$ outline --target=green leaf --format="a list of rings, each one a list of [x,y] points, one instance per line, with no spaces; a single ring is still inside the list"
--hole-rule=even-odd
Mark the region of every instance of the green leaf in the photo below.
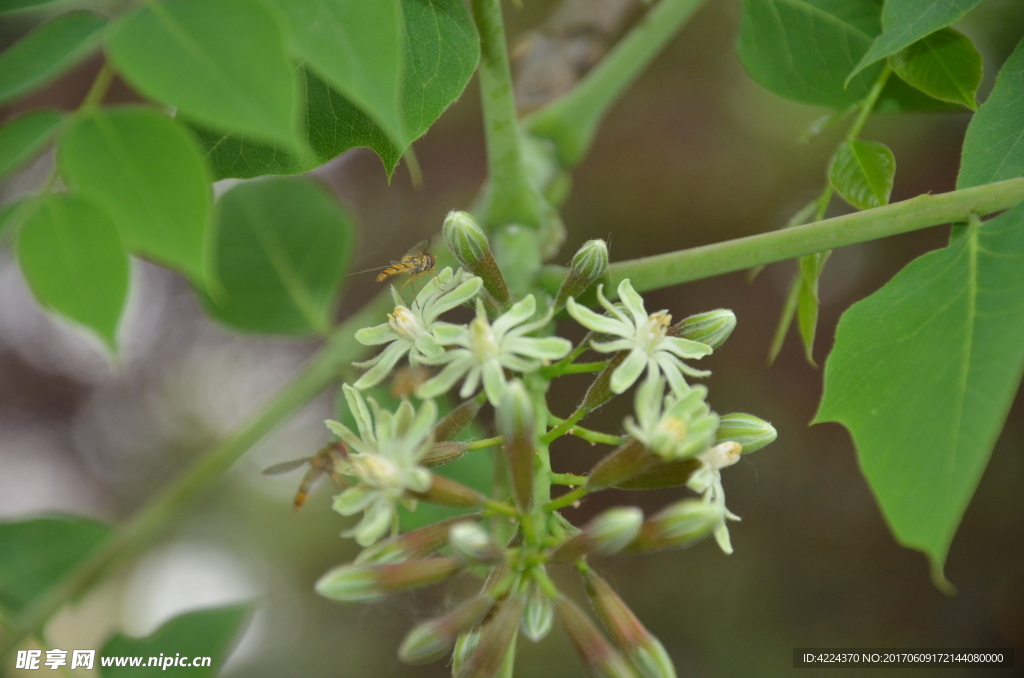
[[[74,12],[61,15],[42,24],[0,55],[0,105],[36,89],[50,82],[79,62],[98,47],[106,19],[90,12]]]
[[[781,96],[811,104],[843,108],[865,97],[878,74],[879,68],[860,75],[844,87],[847,76],[880,30],[879,3],[875,0],[743,0],[743,11],[737,47],[741,60],[752,77],[766,88]]]
[[[32,291],[41,304],[96,332],[112,351],[116,351],[116,331],[126,302],[129,283],[129,264],[114,222],[102,209],[81,196],[50,194],[29,207],[31,213],[26,218],[18,238],[17,255],[23,273]]]
[[[30,10],[65,1],[66,0],[0,0],[0,14],[12,12],[25,11]]]
[[[950,28],[944,28],[918,41],[890,57],[889,62],[895,72],[904,80],[932,97],[945,101],[962,104],[973,109],[977,108],[976,93],[982,78],[982,56],[966,36]]]
[[[408,145],[398,145],[364,112],[308,69],[299,69],[299,80],[303,87],[304,132],[313,157],[301,160],[293,154],[269,144],[256,144],[222,132],[200,127],[197,132],[216,178],[246,178],[269,174],[301,173],[320,165],[354,147],[367,146],[377,152],[390,176]],[[403,0],[402,11],[406,29],[402,107],[405,130],[410,143],[424,134],[450,104],[458,98],[475,70],[479,55],[479,43],[472,20],[464,4],[458,0]]]
[[[0,609],[6,615],[14,616],[20,614],[33,602],[75,569],[111,532],[107,526],[88,519],[71,516],[48,516],[25,520],[0,522]]]
[[[798,304],[798,327],[804,345],[806,359],[812,366],[816,366],[813,356],[813,349],[815,338],[819,307],[818,283],[825,264],[831,254],[831,250],[801,257],[799,261],[800,273],[800,288]]]
[[[149,636],[138,638],[117,634],[106,643],[99,654],[101,658],[143,657],[146,664],[150,657],[172,659],[180,656],[189,663],[185,666],[154,666],[100,666],[101,675],[105,678],[160,678],[179,675],[194,678],[213,678],[229,655],[253,611],[253,605],[245,604],[198,610],[180,615],[166,622]],[[207,657],[211,659],[210,666],[192,667],[191,661]]]
[[[285,334],[301,334],[327,331],[342,277],[351,259],[353,238],[350,218],[325,190],[310,180],[298,178],[275,178],[237,186],[222,196],[216,206],[217,219],[214,252],[217,275],[223,292],[205,299],[209,311],[214,317],[228,325],[243,331]]]
[[[15,224],[20,223],[24,207],[30,200],[23,198],[5,204],[0,207],[0,240]]]
[[[211,202],[210,189],[200,149],[186,130],[167,116],[149,108],[131,107],[86,110],[74,117],[62,136],[58,156],[58,165],[67,183],[102,208],[113,218],[127,250],[149,257],[183,272],[198,285],[206,280],[205,257],[208,216]]]
[[[58,111],[46,109],[27,112],[5,123],[0,129],[0,180],[34,156],[49,142],[64,118],[64,114]]]
[[[406,138],[400,107],[400,92],[402,83],[403,31],[402,18],[398,0],[377,0],[371,3],[360,0],[270,0],[284,18],[286,41],[293,56],[303,62],[375,121],[397,145],[403,146]]]
[[[890,149],[881,143],[861,140],[851,140],[843,143],[837,150],[829,169],[829,179],[834,188],[851,204],[859,209],[868,209],[888,204],[893,184],[895,169],[895,159]]]
[[[878,292],[852,306],[839,322],[834,349],[826,364],[824,396],[815,422],[834,421],[846,425],[855,441],[863,470],[897,539],[904,545],[926,552],[938,582],[951,540],[984,469],[1024,372],[1024,209],[1023,204],[959,238],[947,248],[926,254],[909,264]]]
[[[260,3],[249,0],[169,0],[163,3],[143,3],[110,25],[106,35],[107,54],[120,74],[147,97],[175,106],[185,116],[214,127],[231,130],[239,136],[276,143],[290,149],[298,148],[296,86],[293,69],[285,53],[281,33],[272,15]]]
[[[982,1],[980,0],[886,0],[882,12],[882,24],[884,31],[874,41],[848,77],[852,80],[862,71],[933,33],[956,22]]]
[[[1021,176],[1024,172],[1024,39],[1001,67],[991,94],[970,121],[965,137],[957,188],[966,188]]]

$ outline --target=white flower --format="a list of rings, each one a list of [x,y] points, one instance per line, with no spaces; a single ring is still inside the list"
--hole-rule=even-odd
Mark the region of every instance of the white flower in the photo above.
[[[460,397],[467,398],[474,394],[482,381],[490,404],[497,406],[506,383],[505,368],[522,373],[537,371],[546,361],[558,360],[568,354],[572,347],[568,340],[558,337],[530,337],[526,335],[544,326],[550,321],[551,312],[531,321],[536,309],[536,300],[529,294],[490,324],[482,307],[478,304],[477,315],[467,330],[450,342],[459,348],[447,350],[443,355],[424,361],[430,364],[445,364],[443,371],[417,388],[417,395],[422,398],[436,397],[446,392],[464,375],[465,381],[460,391]]]
[[[450,268],[445,268],[420,290],[411,306],[407,306],[392,286],[391,290],[396,305],[392,313],[388,314],[388,322],[374,327],[360,329],[355,335],[356,340],[365,345],[389,344],[385,349],[369,360],[352,364],[368,370],[353,385],[359,389],[370,388],[383,380],[403,356],[408,354],[410,364],[415,365],[425,362],[429,358],[436,358],[444,353],[444,346],[461,333],[463,327],[436,321],[441,314],[471,300],[481,288],[482,280],[475,276],[464,278],[460,284]],[[458,276],[465,276],[460,270]]]
[[[727,554],[733,553],[726,520],[740,521],[740,518],[728,510],[725,505],[725,495],[721,477],[721,469],[735,464],[741,456],[742,448],[737,442],[724,442],[712,447],[696,457],[702,462],[702,466],[691,476],[687,484],[690,489],[703,494],[704,501],[719,508],[721,512],[721,519],[714,529],[713,534],[720,548]]]
[[[617,394],[622,393],[635,383],[645,369],[652,378],[663,372],[675,394],[682,396],[690,389],[682,375],[697,377],[709,376],[709,372],[697,370],[683,363],[681,359],[698,359],[713,352],[712,348],[704,343],[667,335],[672,316],[663,310],[648,316],[643,300],[626,278],[618,285],[618,294],[627,312],[611,303],[603,296],[601,284],[597,289],[598,299],[609,315],[600,315],[578,304],[571,297],[567,302],[567,310],[581,325],[597,333],[620,337],[608,342],[591,341],[591,346],[597,351],[607,353],[629,351],[628,355],[612,374],[610,389]]]
[[[707,388],[699,385],[694,387],[684,396],[678,398],[673,394],[664,395],[665,379],[648,377],[637,390],[635,397],[636,420],[628,416],[624,423],[626,430],[649,449],[667,461],[688,457],[708,449],[713,442],[720,418],[706,405]]]
[[[432,445],[432,431],[438,414],[434,401],[427,400],[417,411],[408,401],[403,401],[394,414],[380,408],[373,399],[368,399],[373,411],[372,416],[362,395],[354,388],[345,383],[343,390],[350,410],[356,422],[358,435],[341,423],[329,420],[325,424],[350,448],[343,474],[358,477],[359,483],[336,497],[332,508],[343,515],[353,515],[362,511],[364,515],[360,523],[343,536],[354,536],[360,545],[367,546],[375,542],[387,532],[396,517],[395,503],[400,502],[412,509],[416,503],[405,495],[407,491],[426,492],[431,484],[431,473],[418,464]]]

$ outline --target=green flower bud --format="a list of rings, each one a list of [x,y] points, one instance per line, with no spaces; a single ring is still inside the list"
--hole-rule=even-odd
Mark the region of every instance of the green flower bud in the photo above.
[[[434,467],[446,464],[461,458],[468,450],[468,444],[464,442],[441,442],[432,445],[420,463],[426,467]]]
[[[510,300],[510,293],[505,280],[492,254],[486,235],[471,216],[467,212],[453,211],[448,214],[443,226],[443,233],[447,246],[465,268],[482,279],[485,288],[500,306],[505,306]]]
[[[462,403],[454,409],[435,426],[432,438],[439,443],[451,441],[471,423],[481,408],[481,402],[475,397]]]
[[[441,658],[455,646],[461,634],[472,628],[491,610],[495,601],[487,596],[479,595],[443,616],[423,622],[408,632],[399,649],[399,660],[408,664],[419,664],[428,663]]]
[[[723,507],[694,499],[686,499],[670,505],[644,523],[637,537],[627,550],[632,551],[649,551],[673,548],[682,548],[690,545],[710,534],[723,519]]]
[[[508,651],[514,641],[524,607],[524,600],[522,596],[511,596],[500,603],[498,609],[483,627],[478,642],[470,655],[461,662],[458,672],[454,674],[457,678],[496,678],[503,666]]]
[[[478,645],[482,632],[481,628],[478,626],[460,635],[456,641],[452,656],[452,675],[457,677],[462,674],[464,666],[469,658],[473,653]]]
[[[689,316],[667,330],[667,334],[703,343],[714,349],[724,344],[736,326],[736,316],[731,310],[723,309],[718,309],[708,312]]]
[[[660,457],[650,452],[643,443],[634,438],[630,438],[618,448],[599,461],[588,475],[586,485],[589,490],[595,491],[609,487],[617,486],[642,473],[661,461]]]
[[[648,631],[608,583],[590,570],[584,574],[585,589],[599,618],[619,648],[640,672],[644,678],[675,678],[676,674],[672,662],[660,641]]]
[[[595,282],[603,276],[608,269],[609,260],[607,244],[604,240],[596,239],[588,241],[577,251],[572,260],[569,273],[560,288],[555,301],[555,308],[562,308],[569,297],[577,298]]]
[[[590,619],[577,605],[565,598],[559,598],[555,603],[555,610],[586,670],[592,676],[603,678],[635,678],[635,674],[621,654],[611,645]]]
[[[589,387],[579,408],[588,414],[603,405],[616,395],[611,389],[611,379],[615,371],[625,360],[630,351],[622,351],[615,354],[608,364],[598,375]]]
[[[535,440],[536,436],[536,424],[533,404],[523,384],[517,380],[510,383],[503,392],[496,414],[496,423],[498,431],[503,437],[504,441],[503,445],[508,463],[512,485],[517,504],[524,511],[531,510],[533,498],[533,475],[536,452]]]
[[[777,431],[771,424],[753,415],[741,413],[733,413],[722,416],[719,425],[716,435],[716,443],[731,441],[741,445],[743,454],[763,448],[777,438]]]
[[[478,492],[455,481],[437,474],[431,474],[431,486],[426,492],[419,492],[407,491],[408,495],[413,498],[435,504],[455,508],[482,508],[486,503],[488,499]]]
[[[343,602],[367,602],[379,599],[389,593],[419,588],[437,583],[455,574],[463,567],[463,563],[455,558],[442,557],[410,562],[386,564],[348,564],[333,569],[321,577],[315,585],[317,592],[328,598]]]
[[[468,521],[460,521],[452,525],[449,531],[449,541],[453,554],[470,564],[487,563],[491,564],[500,562],[504,560],[504,552],[493,540],[487,530],[479,523]]]
[[[637,507],[616,507],[607,510],[592,519],[583,529],[581,533],[563,543],[551,554],[551,561],[560,563],[571,562],[582,556],[604,557],[613,555],[621,551],[634,541],[643,523],[643,512]]]
[[[538,585],[534,584],[528,593],[522,618],[521,628],[526,637],[534,642],[538,642],[548,635],[553,624],[554,610],[551,599]]]
[[[404,562],[412,560],[419,560],[429,557],[447,545],[450,527],[455,523],[466,520],[467,516],[456,516],[374,544],[362,550],[355,560],[356,564],[380,564]]]

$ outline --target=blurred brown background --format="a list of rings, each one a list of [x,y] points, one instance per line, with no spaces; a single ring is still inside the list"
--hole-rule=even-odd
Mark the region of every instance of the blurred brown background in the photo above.
[[[764,358],[795,264],[770,266],[752,285],[737,273],[650,294],[648,309],[668,308],[676,318],[721,306],[735,310],[740,325],[727,344],[710,359],[710,402],[718,412],[748,411],[774,422],[780,440],[724,473],[730,508],[744,519],[731,527],[736,554],[726,557],[709,541],[687,551],[614,559],[596,564],[667,647],[681,676],[790,676],[793,646],[979,647],[1024,646],[1024,407],[1019,398],[951,549],[946,572],[960,594],[947,599],[930,584],[924,557],[895,544],[859,470],[850,438],[838,424],[808,427],[820,395],[822,372],[807,365],[794,332],[771,369]],[[205,320],[183,278],[136,261],[130,310],[123,329],[124,356],[111,367],[95,345],[37,310],[6,247],[0,256],[0,518],[59,509],[115,522],[126,516],[202,449],[253,411],[316,349],[316,343],[232,335]],[[348,522],[329,510],[330,491],[322,487],[300,514],[290,512],[297,477],[263,478],[259,469],[277,461],[307,455],[327,438],[321,422],[332,410],[325,395],[243,459],[158,545],[57,620],[49,633],[57,646],[97,647],[115,628],[142,635],[182,610],[253,597],[262,605],[223,675],[253,677],[448,676],[444,663],[411,669],[397,663],[396,647],[407,628],[473,589],[471,580],[369,606],[343,607],[317,597],[311,585],[323,571],[355,555],[352,543],[337,536]],[[824,111],[784,101],[760,88],[743,71],[732,46],[740,14],[737,0],[711,0],[611,112],[589,158],[582,164],[563,214],[569,233],[560,264],[587,238],[609,238],[613,259],[626,259],[757,233],[778,227],[820,188],[838,129],[806,145],[796,141],[802,129]],[[356,215],[362,234],[355,270],[381,264],[438,229],[447,209],[468,207],[486,171],[476,83],[416,146],[425,184],[415,190],[401,167],[389,186],[377,157],[365,149],[350,152],[315,172]],[[953,188],[967,114],[921,114],[872,118],[863,136],[889,144],[899,162],[893,201]],[[839,316],[850,304],[875,290],[915,255],[943,245],[948,229],[938,228],[836,251],[822,281],[822,313],[816,357],[823,363]],[[1017,0],[987,0],[960,25],[985,55],[987,92],[996,69],[1024,32],[1024,6]],[[558,628],[538,646],[522,640],[516,675],[543,678],[581,673]],[[32,104],[76,105],[99,64],[94,60],[20,105],[0,111],[4,119]],[[566,515],[577,523],[607,504],[635,502],[652,512],[682,492],[605,493]],[[556,471],[585,471],[598,452],[569,440],[552,453]],[[506,9],[511,39],[543,20],[553,2],[527,0],[523,10]],[[39,185],[53,163],[47,156],[0,188],[1,201]],[[349,314],[377,288],[368,276],[350,278],[338,317]],[[594,415],[592,426],[615,431],[631,405],[627,397]],[[556,390],[553,409],[566,415],[587,383],[582,375]],[[0,24],[0,46],[7,46],[31,25],[21,18]],[[970,676],[978,669],[917,669],[915,675]],[[845,670],[807,670],[799,675],[847,676]],[[120,86],[109,100],[131,100],[131,93]],[[578,593],[570,572],[554,574]]]

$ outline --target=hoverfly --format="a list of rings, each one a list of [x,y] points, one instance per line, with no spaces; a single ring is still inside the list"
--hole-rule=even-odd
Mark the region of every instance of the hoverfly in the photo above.
[[[321,476],[327,474],[338,486],[345,487],[347,484],[340,470],[347,454],[345,446],[340,442],[333,442],[323,447],[312,456],[288,461],[271,466],[263,470],[261,474],[269,476],[283,474],[294,470],[308,463],[310,467],[303,478],[293,500],[293,510],[297,511],[303,506],[314,484],[319,480]]]
[[[399,289],[399,293],[414,279],[424,274],[433,275],[436,257],[427,251],[430,244],[430,239],[423,239],[415,245],[399,260],[393,260],[388,266],[369,269],[349,274],[354,275],[377,270],[381,270],[375,281],[382,282],[394,275],[408,273],[409,277]]]

